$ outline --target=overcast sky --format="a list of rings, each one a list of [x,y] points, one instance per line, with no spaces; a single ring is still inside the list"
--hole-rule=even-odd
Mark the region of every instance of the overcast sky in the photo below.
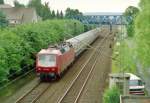
[[[64,10],[63,11],[68,7],[75,9],[79,9],[82,12],[123,12],[127,7],[131,5],[134,6],[138,6],[139,0],[42,0],[43,4],[45,2],[49,2],[49,5],[51,9],[58,10],[56,9],[60,10]],[[27,4],[29,0],[18,0],[20,3]],[[13,0],[5,0],[5,3],[9,4],[13,4]]]

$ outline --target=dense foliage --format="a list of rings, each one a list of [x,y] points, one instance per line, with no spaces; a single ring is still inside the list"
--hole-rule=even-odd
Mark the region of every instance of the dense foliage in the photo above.
[[[80,17],[84,16],[83,15],[78,9],[73,9],[67,8],[66,11],[65,17],[70,19]]]
[[[139,57],[141,61],[140,61],[143,66],[148,67],[150,66],[150,41],[149,43],[150,37],[150,0],[141,0],[140,4],[141,10],[139,14],[136,19],[135,26],[135,30],[136,34],[135,37],[137,45],[137,51],[138,57]]]
[[[103,99],[103,103],[120,103],[120,90],[116,87],[114,85],[114,87],[107,89],[104,94]]]
[[[50,7],[49,9],[49,2],[45,2],[45,4],[43,4],[42,5],[41,0],[30,0],[28,5],[26,6],[31,7],[32,7],[36,9],[37,14],[41,17],[42,17],[43,20],[52,19],[56,18],[59,19],[63,18],[63,16],[64,16],[62,11],[59,12],[58,9],[56,14],[54,10],[51,11]]]
[[[4,4],[4,0],[0,0],[0,4]]]
[[[41,2],[41,0],[30,0],[28,6],[28,7],[32,7],[36,9],[37,14],[42,17],[42,6],[43,6]]]
[[[129,37],[133,37],[135,31],[134,30],[134,21],[139,12],[139,9],[138,8],[133,6],[129,6],[126,10],[124,14],[124,16],[127,22],[126,29],[127,27],[127,33]]]
[[[41,22],[34,24],[29,24],[19,25],[13,28],[9,28],[1,30],[0,31],[0,81],[9,79],[8,78],[8,76],[17,71],[23,72],[27,70],[29,68],[24,68],[25,66],[34,64],[35,55],[39,50],[43,48],[47,48],[49,44],[52,44],[57,43],[64,40],[64,38],[70,38],[70,34],[72,35],[76,35],[84,31],[84,27],[80,22],[71,20],[50,20],[48,21]]]

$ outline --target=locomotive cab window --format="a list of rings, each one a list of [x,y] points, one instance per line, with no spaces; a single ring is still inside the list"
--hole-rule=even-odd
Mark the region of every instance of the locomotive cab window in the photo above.
[[[39,59],[38,62],[39,60],[39,65],[45,67],[51,67],[56,66],[56,56],[51,54],[41,54],[43,55],[39,55]]]

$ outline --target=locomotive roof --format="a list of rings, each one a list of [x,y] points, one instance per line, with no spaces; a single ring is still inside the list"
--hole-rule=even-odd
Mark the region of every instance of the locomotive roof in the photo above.
[[[47,49],[43,49],[37,54],[60,54],[62,53],[58,50],[54,48],[49,48]]]

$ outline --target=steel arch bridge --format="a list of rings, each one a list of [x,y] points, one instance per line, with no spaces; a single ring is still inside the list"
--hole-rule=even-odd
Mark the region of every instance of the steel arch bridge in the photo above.
[[[72,18],[75,19],[76,19],[80,21],[85,24],[103,24],[101,25],[106,24],[121,25],[125,25],[126,23],[124,16],[123,18],[123,13],[108,12],[94,12],[96,13],[93,12],[91,13],[84,13],[83,16],[77,16]]]

